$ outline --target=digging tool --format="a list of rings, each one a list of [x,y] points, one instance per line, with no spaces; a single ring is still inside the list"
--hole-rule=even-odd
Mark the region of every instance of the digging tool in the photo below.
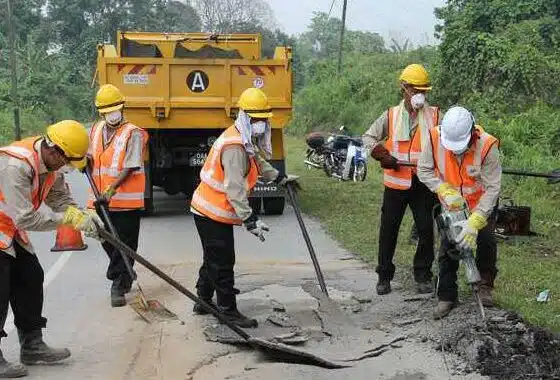
[[[526,170],[512,169],[505,168],[501,170],[503,174],[532,177],[548,178],[547,184],[554,184],[560,182],[560,169],[556,169],[548,173],[544,173],[525,171]],[[411,162],[401,161],[397,161],[397,165],[408,167],[414,167],[417,165]]]
[[[157,317],[172,318],[177,316],[167,309],[157,300],[147,300],[141,287],[137,279],[137,275],[133,270],[128,258],[126,254],[116,247],[119,252],[125,264],[128,273],[131,277],[132,281],[135,281],[138,289],[137,294],[136,301],[131,304],[131,307],[145,320],[150,323],[152,322],[152,313]],[[84,172],[87,178],[95,198],[97,202],[98,208],[101,212],[104,220],[111,234],[116,238],[118,238],[118,234],[110,218],[107,206],[104,202],[100,202],[100,193],[93,179],[91,172],[87,166],[85,167]]]
[[[317,257],[312,244],[301,214],[301,210],[293,186],[294,186],[292,182],[287,182],[286,187],[289,198],[296,215],[300,228],[310,254],[315,270],[318,281],[322,292],[328,297],[329,297],[323,274],[320,267]]]
[[[117,249],[131,257],[174,288],[194,302],[199,304],[203,309],[215,317],[243,339],[252,347],[273,360],[284,362],[314,365],[326,368],[342,368],[349,367],[350,365],[336,362],[325,359],[308,352],[283,344],[270,342],[261,338],[253,337],[241,328],[231,322],[214,308],[194,294],[125,244],[111,233],[100,227],[98,230],[100,238],[105,240]]]

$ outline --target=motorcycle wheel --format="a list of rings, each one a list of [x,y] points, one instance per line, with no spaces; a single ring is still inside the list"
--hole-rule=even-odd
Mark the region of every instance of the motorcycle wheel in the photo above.
[[[331,154],[329,154],[325,157],[324,166],[324,170],[326,174],[328,177],[332,177],[333,172],[334,168],[334,164],[333,157]]]
[[[353,170],[352,177],[354,182],[356,182],[365,181],[367,174],[367,167],[366,163],[362,161],[358,161],[357,164],[353,164],[352,167],[352,172]]]

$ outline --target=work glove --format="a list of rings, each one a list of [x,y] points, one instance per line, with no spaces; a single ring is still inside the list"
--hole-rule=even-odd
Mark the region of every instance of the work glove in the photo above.
[[[299,177],[300,176],[293,175],[279,174],[275,180],[273,181],[276,183],[282,186],[286,186],[289,184],[293,186],[291,187],[297,191],[301,190],[301,186],[298,181]]]
[[[476,249],[477,240],[478,232],[482,229],[487,225],[487,219],[479,213],[475,212],[470,215],[470,217],[465,222],[465,220],[457,222],[454,225],[462,228],[456,240],[457,246],[461,249],[469,249],[473,251]]]
[[[435,190],[441,202],[446,209],[453,211],[462,209],[466,205],[466,201],[461,195],[454,187],[449,184],[444,182]]]
[[[101,192],[99,199],[99,203],[102,203],[109,204],[110,201],[113,196],[115,195],[116,191],[112,186],[108,186],[102,194]]]
[[[399,168],[398,162],[396,158],[392,156],[388,150],[381,144],[377,144],[373,149],[371,153],[371,157],[380,162],[381,167],[385,169],[389,169],[398,170]]]
[[[253,214],[244,221],[244,225],[249,232],[259,238],[263,242],[265,241],[264,232],[269,232],[269,227],[263,222],[254,214]]]
[[[78,230],[83,231],[86,236],[97,239],[99,240],[98,229],[104,225],[100,217],[92,210],[81,210],[78,208],[73,206],[69,206],[66,210],[63,217],[61,224],[69,225]]]

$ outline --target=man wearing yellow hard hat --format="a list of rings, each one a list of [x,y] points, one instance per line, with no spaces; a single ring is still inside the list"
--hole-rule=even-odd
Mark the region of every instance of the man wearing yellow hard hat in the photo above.
[[[437,201],[433,193],[418,179],[415,167],[399,165],[399,161],[415,164],[419,158],[423,141],[428,138],[430,128],[438,125],[441,115],[438,107],[431,106],[427,103],[426,94],[431,88],[429,75],[421,64],[411,64],[401,72],[399,85],[402,96],[401,102],[385,111],[370,127],[363,136],[364,144],[375,160],[379,161],[384,171],[384,191],[379,236],[378,265],[376,270],[378,274],[377,293],[381,295],[391,292],[390,283],[394,276],[395,270],[393,259],[399,230],[407,205],[411,208],[419,237],[413,264],[417,291],[421,293],[429,293],[433,292],[431,267],[434,259],[433,243],[434,240],[432,210]]]
[[[51,231],[62,225],[69,225],[91,237],[97,237],[97,226],[102,222],[94,212],[77,208],[76,203],[69,192],[61,169],[66,166],[72,166],[80,169],[84,167],[89,143],[87,132],[83,125],[73,120],[64,120],[48,127],[44,136],[31,137],[0,148],[0,339],[8,334],[3,330],[10,303],[12,309],[21,347],[20,357],[21,363],[28,365],[59,362],[70,356],[70,350],[51,348],[43,342],[42,332],[47,320],[42,316],[43,298],[43,270],[26,231]],[[27,370],[21,365],[7,362],[0,353],[0,378],[13,378],[27,375]],[[52,212],[39,207],[43,204],[47,205]]]
[[[144,164],[144,155],[148,142],[148,133],[125,119],[123,113],[125,97],[115,85],[106,84],[101,86],[97,93],[95,103],[101,118],[92,128],[90,132],[90,166],[93,179],[97,187],[102,193],[100,201],[104,203],[109,209],[109,216],[121,240],[135,251],[138,245],[141,216],[141,212],[144,208],[145,179]],[[112,281],[110,296],[112,307],[118,307],[126,305],[125,294],[130,291],[133,280],[126,269],[126,265],[117,249],[108,243],[101,244],[109,257],[109,261],[106,277]],[[99,207],[91,191],[88,203],[89,208]],[[129,258],[132,266],[135,262]]]
[[[266,161],[272,155],[270,119],[273,115],[266,93],[257,88],[248,88],[240,95],[238,103],[239,112],[235,123],[224,131],[214,143],[200,173],[201,183],[194,192],[191,202],[191,209],[203,248],[203,263],[199,271],[199,276],[196,287],[198,296],[216,309],[232,322],[239,326],[248,328],[257,326],[257,321],[240,313],[237,307],[236,296],[239,292],[234,286],[234,268],[235,258],[233,226],[243,224],[250,233],[263,241],[269,228],[250,207],[248,197],[260,174],[266,181],[273,181],[280,185],[285,185],[289,182],[296,181],[298,177],[281,174]],[[193,311],[198,314],[206,314],[203,308],[196,304]],[[211,302],[215,291],[217,304]]]

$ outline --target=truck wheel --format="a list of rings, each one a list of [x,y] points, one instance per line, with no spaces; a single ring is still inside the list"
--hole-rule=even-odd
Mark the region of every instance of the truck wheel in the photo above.
[[[264,210],[266,215],[282,215],[285,207],[285,198],[283,197],[266,197],[268,198],[263,198],[263,202]]]
[[[249,197],[249,204],[255,214],[259,214],[261,213],[261,209],[262,201],[261,203],[262,198],[258,197]]]

